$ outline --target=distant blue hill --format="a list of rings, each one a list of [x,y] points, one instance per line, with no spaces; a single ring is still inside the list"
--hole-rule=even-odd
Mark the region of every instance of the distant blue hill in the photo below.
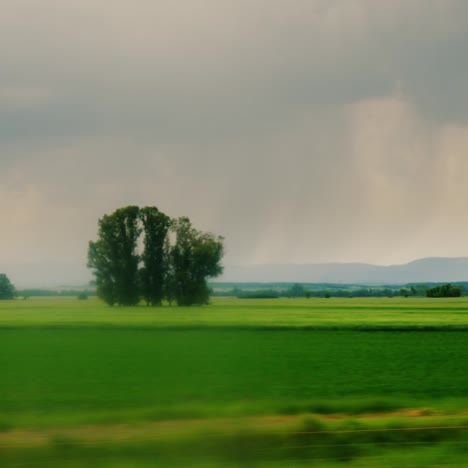
[[[441,282],[447,282],[468,281],[468,257],[456,258],[425,258],[402,265],[383,266],[361,263],[287,264],[283,265],[225,266],[225,273],[213,281],[220,282],[238,282],[242,283],[253,282],[267,283],[271,282],[280,283],[328,283],[372,285]],[[42,288],[87,286],[93,275],[86,267],[85,263],[67,262],[4,262],[0,260],[0,273],[6,273],[17,288],[31,288],[38,287]]]
[[[447,258],[441,257],[434,257],[416,260],[406,264],[398,265],[382,266],[363,263],[332,263],[310,264],[284,264],[244,266],[226,266],[224,274],[215,280],[221,282],[291,282],[314,283],[349,283],[370,285],[375,284],[395,284],[468,281],[468,257]]]

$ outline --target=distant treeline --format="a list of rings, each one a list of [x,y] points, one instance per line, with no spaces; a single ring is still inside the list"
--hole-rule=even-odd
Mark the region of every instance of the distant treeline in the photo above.
[[[39,289],[27,289],[17,290],[16,295],[18,297],[72,297],[76,297],[80,295],[93,296],[97,293],[93,290],[72,289],[62,290],[57,290]]]
[[[232,297],[252,299],[270,299],[283,297],[296,298],[323,298],[336,297],[340,298],[363,297],[456,297],[468,295],[468,282],[457,282],[452,284],[440,283],[411,284],[403,285],[367,286],[348,284],[292,283],[214,283],[210,284],[210,296],[215,297]],[[55,290],[34,288],[36,289],[22,289],[16,291],[16,297],[76,297],[80,295],[95,296],[97,292],[93,289],[71,289]]]
[[[317,298],[344,297],[342,298],[359,297],[457,297],[464,295],[468,290],[468,282],[458,282],[453,284],[435,283],[395,285],[369,286],[346,284],[283,283],[214,283],[210,285],[212,289],[211,296],[246,298],[272,298],[287,297],[296,298],[300,297],[309,298],[313,297]]]
[[[437,286],[433,287],[427,290],[426,295],[429,297],[437,298],[444,297],[460,297],[462,294],[462,287],[456,286],[449,284],[443,284],[445,285]]]

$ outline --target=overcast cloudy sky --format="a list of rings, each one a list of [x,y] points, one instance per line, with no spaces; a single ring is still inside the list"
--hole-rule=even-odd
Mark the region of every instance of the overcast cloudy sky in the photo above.
[[[468,256],[468,1],[455,0],[0,0],[0,203],[1,223],[0,266],[24,261],[85,263],[88,240],[95,238],[98,217],[127,204],[155,205],[171,216],[188,215],[197,227],[226,236],[226,264],[289,263],[360,261],[384,264],[403,262],[426,256]]]

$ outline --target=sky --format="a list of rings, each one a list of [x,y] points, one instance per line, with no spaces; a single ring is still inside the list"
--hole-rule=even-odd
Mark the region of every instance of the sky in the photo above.
[[[464,0],[154,0],[0,0],[0,214],[0,270],[21,263],[79,265],[84,274],[88,241],[96,238],[99,217],[125,205],[155,205],[172,217],[188,216],[197,228],[225,236],[226,265],[332,262],[402,263],[426,256],[468,256],[468,16],[468,3]]]

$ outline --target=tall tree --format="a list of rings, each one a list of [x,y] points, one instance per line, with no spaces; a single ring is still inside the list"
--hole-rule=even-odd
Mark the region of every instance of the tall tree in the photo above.
[[[176,287],[174,269],[172,259],[172,247],[171,242],[169,236],[167,236],[164,243],[163,250],[163,260],[166,266],[165,272],[164,285],[164,296],[170,306],[176,300],[175,291],[176,291]],[[173,226],[173,221],[171,221],[171,226]]]
[[[164,282],[167,275],[168,265],[165,260],[164,249],[165,242],[171,222],[170,218],[155,207],[145,207],[140,210],[140,216],[142,223],[144,238],[144,248],[142,256],[143,266],[140,271],[141,291],[143,297],[148,305],[161,305],[164,295]]]
[[[223,270],[220,262],[223,255],[223,238],[209,233],[200,232],[193,228],[188,218],[180,218],[173,223],[173,230],[175,234],[175,241],[170,251],[172,293],[178,304],[184,306],[207,303],[209,298],[209,290],[207,284],[207,278],[218,276]]]
[[[139,302],[138,279],[138,269],[139,257],[136,250],[137,246],[137,241],[141,231],[139,224],[139,208],[135,206],[129,206],[117,210],[110,215],[106,215],[99,220],[98,240],[95,242],[89,241],[88,260],[88,267],[92,268],[96,277],[97,295],[110,305],[134,305]]]
[[[0,276],[0,300],[8,300],[12,299],[16,296],[16,292],[15,288],[10,281],[6,274],[1,273]]]

